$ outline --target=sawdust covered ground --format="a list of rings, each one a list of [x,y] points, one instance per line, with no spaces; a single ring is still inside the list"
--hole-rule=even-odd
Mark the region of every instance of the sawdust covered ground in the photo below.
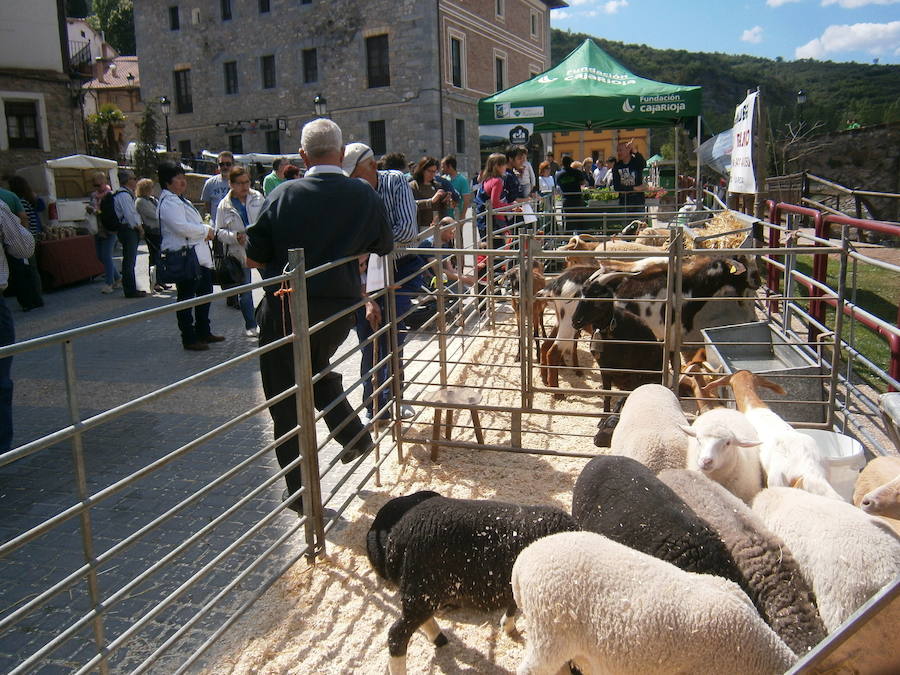
[[[439,463],[431,462],[426,444],[407,444],[407,458],[403,465],[389,459],[382,470],[382,487],[369,486],[344,514],[347,524],[328,538],[328,556],[312,567],[301,561],[293,566],[212,649],[205,660],[204,673],[306,673],[384,673],[388,665],[387,631],[400,612],[395,588],[380,580],[371,569],[365,553],[365,536],[378,509],[391,498],[427,488],[455,498],[480,498],[531,504],[551,504],[569,511],[572,487],[586,459],[442,448]],[[523,638],[512,639],[498,628],[500,612],[488,614],[466,610],[440,612],[436,618],[450,642],[438,650],[418,631],[410,641],[407,662],[410,673],[514,673],[523,654]],[[535,394],[535,407],[558,412],[553,415],[526,415],[523,420],[523,446],[596,454],[591,438],[596,427],[596,418],[565,416],[563,410],[595,410],[598,398],[569,396],[560,402],[545,394]],[[511,391],[482,390],[485,405],[515,405],[522,395],[518,367],[512,359],[515,342],[478,337],[466,352],[465,360],[487,365],[460,366],[451,381],[471,387],[493,386]],[[510,413],[481,414],[487,443],[509,444]],[[475,441],[467,413],[460,413],[454,438]],[[424,439],[430,434],[431,411],[421,416],[425,424],[415,425],[409,432]],[[590,373],[585,378],[563,377],[570,385],[599,387]],[[511,326],[499,326],[498,334],[514,334]],[[581,364],[587,364],[589,356],[582,347]]]

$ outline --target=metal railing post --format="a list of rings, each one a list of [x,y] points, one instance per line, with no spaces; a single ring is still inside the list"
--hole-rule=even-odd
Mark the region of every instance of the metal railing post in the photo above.
[[[534,302],[533,291],[532,257],[529,236],[522,233],[519,237],[519,250],[517,254],[519,270],[519,335],[521,398],[521,405],[523,409],[530,408],[532,396],[531,387],[531,337],[533,333],[532,322]]]
[[[493,273],[495,262],[495,258],[492,252],[494,249],[494,217],[492,204],[488,200],[486,211],[486,237],[487,251],[486,282],[485,286],[488,294],[487,302],[488,324],[492,331],[495,329],[495,311]],[[477,280],[479,276],[477,268],[477,255],[474,257],[475,263],[475,276]]]
[[[436,326],[438,334],[439,356],[439,379],[441,389],[446,388],[448,383],[447,356],[447,333],[446,310],[446,294],[443,267],[446,256],[438,247],[436,251],[436,262],[438,266],[435,278],[436,282],[436,311],[437,315]],[[462,307],[457,305],[458,311],[462,311]],[[474,273],[477,279],[477,270]]]
[[[672,332],[672,350],[671,354],[673,373],[673,390],[677,397],[681,370],[682,326],[682,313],[683,303],[682,286],[683,250],[684,232],[680,225],[674,230],[670,230],[670,238],[673,233],[675,238],[671,238],[672,244],[670,248],[674,250],[674,268],[672,317],[671,324],[674,328]]]
[[[835,313],[835,320],[828,403],[826,419],[829,426],[833,428],[835,421],[835,401],[838,382],[842,336],[844,299],[846,294],[846,283],[848,256],[849,252],[848,239],[849,227],[843,223],[841,230],[841,245],[840,264]]]
[[[401,413],[403,392],[402,369],[400,354],[400,344],[397,305],[397,292],[394,268],[396,254],[392,253],[385,260],[385,279],[387,291],[385,296],[386,314],[385,320],[389,322],[390,327],[388,331],[391,351],[391,389],[393,396],[393,436],[397,445],[398,461],[402,461],[402,418]],[[373,411],[378,409],[378,394],[375,394],[375,399],[372,404]],[[439,230],[435,235],[436,240],[440,241]]]
[[[96,566],[96,558],[94,553],[91,514],[90,507],[80,513],[80,528],[84,558],[89,567],[86,576],[90,601],[92,609],[97,609],[101,601]],[[71,340],[67,340],[62,344],[65,373],[67,402],[71,424],[77,427],[80,421],[80,413],[78,404],[73,346]],[[72,453],[78,499],[83,503],[88,496],[82,432],[76,430],[72,438]],[[98,665],[101,674],[106,675],[109,671],[108,657],[103,652],[106,646],[103,612],[98,612],[91,622],[97,651],[101,656]]]
[[[301,449],[304,492],[303,498],[306,542],[309,550],[307,557],[311,563],[316,556],[325,554],[325,542],[322,497],[318,459],[318,448],[315,424],[315,411],[313,395],[310,338],[304,249],[290,249],[289,261],[293,292],[289,293],[293,336],[292,347],[294,375],[299,390],[295,398],[298,424],[298,442]]]

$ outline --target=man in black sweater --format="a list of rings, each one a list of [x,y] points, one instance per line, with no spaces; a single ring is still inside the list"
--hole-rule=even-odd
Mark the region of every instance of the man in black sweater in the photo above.
[[[393,249],[393,236],[381,198],[367,183],[346,177],[341,169],[344,148],[341,129],[331,120],[317,119],[305,125],[302,132],[300,153],[308,169],[304,178],[281,183],[268,195],[257,220],[248,230],[247,260],[262,268],[265,279],[280,275],[288,261],[288,249],[304,248],[307,270],[337,259],[369,252],[385,255]],[[315,407],[320,411],[339,401],[323,418],[344,450],[340,458],[345,464],[363,455],[373,447],[373,440],[346,399],[339,373],[331,372],[322,377],[313,388]],[[309,323],[314,324],[348,308],[362,299],[357,259],[307,279]],[[311,365],[314,375],[328,367],[330,359],[354,326],[355,314],[351,312],[333,321],[310,336]],[[289,303],[285,296],[275,297],[276,288],[269,286],[257,310],[260,346],[276,341],[290,331]],[[265,396],[270,398],[294,385],[292,346],[288,345],[260,356],[260,369]],[[275,439],[287,433],[297,425],[296,401],[292,396],[270,407]],[[298,438],[294,436],[275,449],[282,469],[300,456]],[[303,482],[299,466],[286,473],[285,500],[299,489]],[[302,514],[302,500],[295,498],[290,506]]]

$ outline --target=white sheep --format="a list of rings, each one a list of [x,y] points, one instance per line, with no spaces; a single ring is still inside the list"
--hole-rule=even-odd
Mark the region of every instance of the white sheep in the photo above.
[[[813,439],[797,431],[765,404],[758,395],[757,388],[764,387],[784,396],[785,392],[781,386],[746,370],[740,370],[731,375],[720,378],[703,387],[706,392],[710,392],[721,386],[730,385],[734,393],[737,407],[746,417],[756,431],[760,441],[759,458],[766,475],[767,487],[795,487],[830,498],[843,501],[842,497],[829,483],[823,457]]]
[[[678,400],[671,390],[657,384],[647,384],[638,387],[627,397],[611,439],[610,446],[612,453],[627,456],[638,461],[657,473],[664,469],[686,468],[689,435],[683,430],[689,425]]]
[[[900,534],[900,457],[890,456],[882,456],[874,459],[867,464],[857,479],[854,490],[852,502],[867,513],[881,518]]]
[[[743,413],[732,409],[718,408],[707,411],[698,416],[690,427],[684,427],[684,431],[690,436],[686,468],[700,472],[721,485],[748,505],[752,499],[764,486],[764,476],[759,454],[760,441],[754,428]]]
[[[601,535],[585,532],[572,532],[547,536],[528,546],[518,557],[512,572],[512,593],[521,611],[526,640],[526,652],[517,675],[553,675],[570,660],[593,673],[615,673],[619,675],[647,675],[667,673],[733,673],[769,675],[785,672],[797,658],[759,616],[746,595],[733,582],[714,576],[686,572],[666,562],[628,548]]]
[[[772,532],[783,539],[799,564],[801,572],[816,596],[821,617],[829,632],[834,630],[865,602],[900,574],[900,540],[886,524],[870,516],[848,503],[789,488],[777,487],[763,490],[753,500],[752,509]]]

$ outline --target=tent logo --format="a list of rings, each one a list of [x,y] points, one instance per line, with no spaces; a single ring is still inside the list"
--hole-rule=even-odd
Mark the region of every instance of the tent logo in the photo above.
[[[546,75],[544,75],[538,79],[538,82],[542,84],[548,84],[552,82],[557,80],[559,78],[552,78]]]
[[[510,111],[510,103],[494,103],[494,111],[495,119],[505,119],[509,117]]]
[[[635,108],[631,105],[629,100],[630,99],[626,98],[622,106],[622,108],[623,112],[627,113],[631,113],[633,112]]]

